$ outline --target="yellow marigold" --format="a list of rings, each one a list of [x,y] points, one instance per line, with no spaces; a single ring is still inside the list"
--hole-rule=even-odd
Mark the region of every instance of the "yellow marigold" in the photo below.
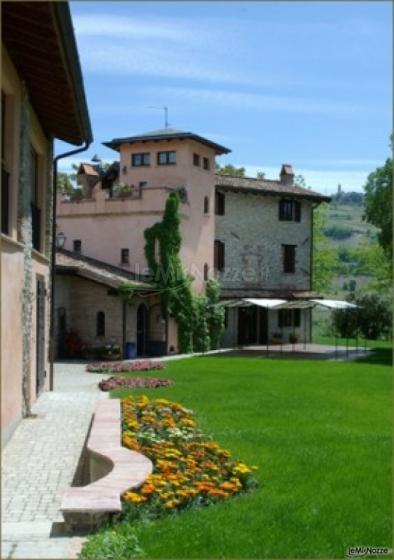
[[[176,507],[179,503],[179,501],[174,499],[175,500],[170,500],[165,503],[164,506],[167,509],[172,509],[176,508]]]
[[[125,501],[138,504],[147,500],[147,498],[141,495],[134,492],[125,492],[127,493],[123,496],[125,500]]]

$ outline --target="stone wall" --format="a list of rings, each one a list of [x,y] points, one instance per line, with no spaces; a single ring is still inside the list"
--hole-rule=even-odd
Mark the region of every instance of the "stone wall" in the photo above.
[[[215,216],[215,239],[225,242],[225,270],[221,277],[222,288],[238,288],[302,290],[310,290],[311,268],[311,221],[312,209],[311,201],[301,200],[301,222],[280,221],[278,217],[279,197],[243,193],[225,192],[225,216]],[[282,244],[297,245],[295,273],[283,273]]]

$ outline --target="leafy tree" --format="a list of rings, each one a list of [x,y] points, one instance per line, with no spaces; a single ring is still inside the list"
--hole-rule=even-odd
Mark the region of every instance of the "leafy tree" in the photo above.
[[[313,289],[320,292],[329,291],[333,279],[335,275],[335,270],[338,263],[335,252],[330,246],[329,242],[324,233],[324,231],[327,221],[327,213],[328,209],[327,204],[323,204],[313,211],[313,260],[312,264],[313,276]]]
[[[63,172],[59,172],[57,176],[57,191],[60,193],[71,194],[74,188],[74,187],[70,174]]]
[[[367,339],[374,340],[384,337],[388,337],[391,330],[391,316],[390,305],[388,299],[376,293],[357,294],[351,293],[347,299],[360,307],[352,309],[337,310],[333,313],[332,318],[333,326],[340,336],[345,337],[353,337],[358,333]]]
[[[216,173],[220,174],[221,175],[226,175],[240,177],[245,177],[245,168],[243,167],[236,167],[231,164],[228,164],[224,166],[220,166],[219,164],[216,164]]]
[[[379,228],[378,240],[391,262],[393,253],[393,244],[392,240],[393,230],[392,198],[393,182],[393,159],[387,159],[383,167],[378,168],[368,176],[367,182],[364,188],[365,192],[364,203],[364,214],[363,218],[368,222]]]
[[[265,178],[265,173],[261,171],[257,171],[256,176],[257,179],[264,180]]]

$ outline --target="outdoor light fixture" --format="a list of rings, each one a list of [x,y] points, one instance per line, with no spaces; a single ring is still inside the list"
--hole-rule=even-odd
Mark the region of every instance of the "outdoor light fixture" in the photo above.
[[[61,249],[63,248],[65,244],[66,238],[65,234],[62,232],[60,232],[60,233],[56,235],[56,247],[57,249]]]

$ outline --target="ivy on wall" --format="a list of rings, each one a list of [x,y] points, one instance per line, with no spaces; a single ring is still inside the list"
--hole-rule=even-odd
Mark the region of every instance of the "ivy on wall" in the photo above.
[[[178,344],[180,353],[203,352],[218,347],[223,329],[224,315],[223,307],[219,303],[219,285],[213,281],[207,282],[207,296],[194,295],[191,288],[192,278],[184,272],[179,254],[182,241],[180,231],[179,206],[180,201],[179,194],[175,192],[168,196],[162,221],[145,230],[145,256],[154,281],[161,289],[161,302],[164,315],[173,317],[178,324]]]

